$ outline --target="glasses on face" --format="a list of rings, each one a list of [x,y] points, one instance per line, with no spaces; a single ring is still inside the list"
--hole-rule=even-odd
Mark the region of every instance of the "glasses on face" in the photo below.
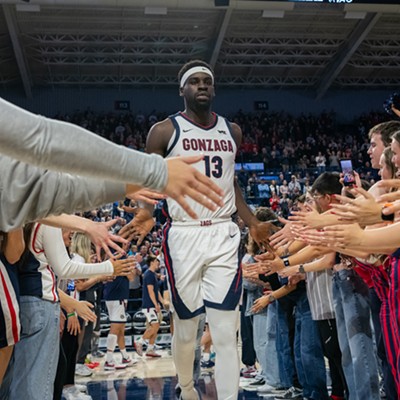
[[[317,200],[325,196],[326,195],[316,194],[311,194],[311,196],[313,200]]]

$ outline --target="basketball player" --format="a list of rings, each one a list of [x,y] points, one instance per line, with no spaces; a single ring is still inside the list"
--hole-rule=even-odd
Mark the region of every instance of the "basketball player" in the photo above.
[[[161,309],[160,305],[163,305],[164,302],[159,291],[158,279],[157,274],[160,269],[160,258],[152,254],[151,253],[147,258],[147,264],[149,267],[144,274],[143,279],[142,312],[146,315],[147,325],[146,323],[147,328],[143,335],[139,340],[135,342],[135,347],[138,355],[143,356],[143,345],[147,339],[149,344],[148,344],[146,356],[156,358],[162,356],[155,351],[154,346],[160,326],[160,317]]]
[[[242,133],[239,127],[211,111],[211,106],[214,95],[214,75],[210,66],[205,62],[197,60],[186,64],[179,72],[180,95],[184,100],[186,109],[152,126],[147,139],[147,152],[160,154],[167,158],[182,155],[204,154],[203,161],[195,165],[199,172],[203,172],[224,191],[224,206],[214,212],[190,202],[200,219],[194,220],[181,211],[174,199],[167,199],[169,220],[164,228],[163,252],[168,273],[169,284],[174,310],[174,331],[172,349],[181,389],[181,398],[185,400],[197,399],[198,395],[193,382],[193,360],[200,314],[206,312],[217,357],[215,372],[218,398],[222,400],[236,399],[238,395],[239,371],[239,360],[237,352],[236,333],[238,326],[238,304],[241,293],[241,274],[238,252],[240,237],[239,229],[230,217],[237,211],[248,226],[255,240],[265,243],[269,235],[269,227],[257,221],[246,204],[234,177],[235,154],[241,143]],[[148,210],[136,215],[131,229],[141,236],[148,227],[145,214],[151,219],[152,213]]]

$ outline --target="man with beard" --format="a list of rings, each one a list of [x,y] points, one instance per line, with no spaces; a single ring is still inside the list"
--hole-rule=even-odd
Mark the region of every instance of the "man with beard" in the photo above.
[[[224,191],[224,206],[215,212],[210,212],[203,207],[195,208],[200,220],[194,220],[178,208],[176,202],[168,197],[166,202],[169,219],[164,228],[164,241],[162,246],[168,275],[168,280],[174,312],[174,330],[172,350],[181,390],[181,398],[185,400],[198,399],[198,393],[194,387],[193,376],[193,365],[197,331],[201,313],[206,312],[214,347],[218,356],[215,369],[217,392],[220,399],[236,399],[238,395],[239,373],[239,361],[236,335],[239,318],[238,305],[241,294],[241,274],[238,250],[240,239],[239,227],[230,218],[236,211],[250,229],[250,233],[257,242],[265,244],[270,233],[270,226],[257,220],[249,209],[235,180],[234,171],[236,153],[241,144],[242,134],[240,127],[211,111],[212,101],[215,95],[214,76],[211,66],[198,59],[184,65],[178,74],[180,96],[184,99],[185,109],[154,125],[150,130],[147,141],[147,151],[169,158],[178,155],[191,155],[204,154],[204,159],[194,166],[206,175]],[[142,239],[152,227],[152,210],[141,209],[132,222],[133,231]]]

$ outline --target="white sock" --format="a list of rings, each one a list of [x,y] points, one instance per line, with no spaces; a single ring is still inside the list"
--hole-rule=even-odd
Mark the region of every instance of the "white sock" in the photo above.
[[[237,350],[237,340],[236,333],[238,328],[239,314],[238,309],[232,311],[213,309],[206,306],[206,313],[207,315],[214,348],[217,354],[215,370],[215,379],[218,399],[231,400],[237,399],[239,381],[238,377],[240,368],[239,357]]]
[[[147,351],[150,351],[154,350],[154,344],[148,344]]]
[[[120,351],[124,359],[125,357],[125,359],[129,358],[129,356],[126,350],[126,348],[122,349],[120,349]]]
[[[194,363],[194,356],[196,344],[197,333],[200,317],[195,317],[191,319],[181,320],[178,315],[174,315],[174,333],[172,339],[172,351],[174,362],[178,376],[180,386],[182,390],[182,396],[185,400],[191,396],[186,394],[194,392],[193,369]]]
[[[204,360],[202,361],[208,362],[210,359],[210,353],[203,353],[202,359]]]
[[[107,348],[106,361],[109,363],[113,362],[113,356],[114,352],[117,342],[117,335],[113,334],[109,334],[107,338]]]

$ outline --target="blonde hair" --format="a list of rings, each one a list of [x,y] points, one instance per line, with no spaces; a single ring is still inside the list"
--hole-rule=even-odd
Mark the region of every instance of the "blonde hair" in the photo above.
[[[394,154],[390,146],[388,147],[386,147],[383,151],[384,162],[389,170],[390,170],[391,175],[391,179],[392,179],[396,178],[396,174],[397,170],[396,166],[393,164],[392,159]]]
[[[70,251],[72,254],[76,254],[79,255],[84,258],[84,259],[86,263],[90,263],[91,261],[91,253],[92,255],[91,246],[91,242],[89,238],[86,234],[79,232],[75,232],[72,237],[71,242]]]

